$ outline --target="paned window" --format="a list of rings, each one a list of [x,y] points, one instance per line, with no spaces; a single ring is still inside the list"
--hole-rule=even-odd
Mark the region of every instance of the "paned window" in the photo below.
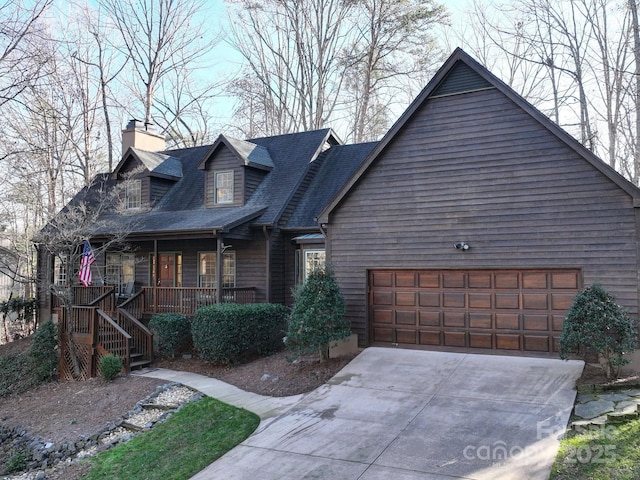
[[[222,171],[220,172],[215,172],[215,204],[229,204],[233,203],[234,191],[234,171]]]
[[[67,259],[66,255],[61,256],[63,257],[57,256],[54,257],[54,284],[60,286],[67,286],[67,276],[66,267]]]
[[[305,280],[312,271],[325,265],[326,259],[326,255],[324,250],[304,250],[304,278]]]
[[[142,204],[142,196],[141,179],[136,179],[128,181],[125,187],[125,209],[137,209],[141,208]]]
[[[199,272],[198,283],[200,287],[213,288],[217,286],[216,277],[217,273],[216,262],[216,252],[201,252],[199,255]],[[223,252],[223,271],[222,284],[223,288],[235,288],[236,282],[236,263],[235,252]]]
[[[118,293],[122,293],[128,282],[135,282],[135,258],[133,253],[107,253],[106,256],[105,282],[110,285],[115,285]]]

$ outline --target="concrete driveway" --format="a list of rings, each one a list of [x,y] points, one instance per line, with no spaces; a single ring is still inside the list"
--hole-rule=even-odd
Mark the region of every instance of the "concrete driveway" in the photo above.
[[[548,359],[377,348],[367,348],[327,384],[307,395],[279,416],[263,421],[257,431],[244,442],[197,475],[193,479],[245,479],[276,480],[325,479],[396,480],[439,479],[547,479],[572,408],[576,392],[573,385],[583,369],[583,362]]]

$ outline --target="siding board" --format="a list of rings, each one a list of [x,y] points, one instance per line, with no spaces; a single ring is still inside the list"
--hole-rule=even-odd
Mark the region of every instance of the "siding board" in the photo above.
[[[633,315],[638,312],[637,236],[632,198],[577,153],[497,90],[484,91],[427,100],[396,135],[330,216],[329,235],[332,262],[348,306],[348,315],[362,342],[367,338],[367,270],[372,269],[581,268],[584,286],[599,280]],[[468,252],[455,251],[453,243],[463,240],[472,245]]]

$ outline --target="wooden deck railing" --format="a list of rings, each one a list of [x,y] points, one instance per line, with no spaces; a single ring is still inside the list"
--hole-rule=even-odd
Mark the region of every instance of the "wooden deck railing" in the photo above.
[[[131,343],[129,352],[140,356],[133,361],[140,362],[150,362],[153,357],[153,335],[151,331],[124,308],[119,307],[117,311],[117,315],[116,319],[117,323],[122,329],[130,334],[131,338]]]
[[[93,300],[87,305],[97,307],[107,312],[113,312],[115,308],[115,291],[113,287],[109,287],[107,291]]]
[[[114,286],[110,285],[84,287],[79,285],[73,287],[73,291],[74,305],[94,305],[95,300],[102,297],[106,294],[115,292]]]
[[[128,373],[130,369],[131,336],[122,328],[103,310],[95,306],[72,306],[70,320],[63,309],[59,320],[60,346],[61,351],[60,360],[60,376],[65,379],[87,379],[99,375],[99,364],[102,357],[110,353],[119,356],[122,360],[124,369]],[[69,351],[72,347],[75,351],[75,362],[73,359],[74,355]],[[75,372],[75,363],[81,371]],[[71,333],[72,340],[70,340],[69,333]]]
[[[180,313],[191,315],[195,313],[200,307],[215,304],[216,302],[216,288],[192,287],[143,287],[142,291],[143,295],[142,303],[145,314],[170,313]],[[222,294],[222,301],[232,303],[255,303],[255,287],[247,288],[224,288]]]
[[[103,355],[112,354],[118,356],[122,361],[125,372],[129,374],[131,367],[130,357],[132,337],[111,318],[107,313],[96,307],[94,316],[96,324],[96,328],[95,347],[98,353],[95,364],[96,374],[99,373],[99,367],[100,359]]]

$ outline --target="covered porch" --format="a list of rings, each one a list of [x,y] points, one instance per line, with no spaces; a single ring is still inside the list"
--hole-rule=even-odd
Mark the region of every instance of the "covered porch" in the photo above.
[[[218,297],[216,288],[202,287],[165,287],[143,286],[140,291],[132,293],[128,296],[118,295],[113,291],[118,306],[125,309],[133,316],[140,319],[149,318],[154,314],[165,313],[180,313],[192,316],[201,307],[218,303],[237,303],[241,304],[256,303],[256,287],[232,288],[223,288],[220,297]],[[91,286],[87,287],[75,286],[74,291],[75,305],[90,305],[96,299],[115,289],[111,286]]]

